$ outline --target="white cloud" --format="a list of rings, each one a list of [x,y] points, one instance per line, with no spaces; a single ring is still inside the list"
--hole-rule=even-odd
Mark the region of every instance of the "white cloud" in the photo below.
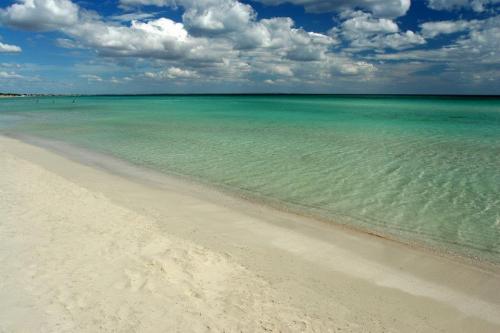
[[[233,31],[243,30],[250,22],[255,20],[256,14],[251,6],[240,2],[236,0],[120,0],[121,6],[134,6],[149,5],[174,7],[182,7],[186,10],[183,15],[183,22],[188,30],[198,34],[210,34],[225,33]]]
[[[100,76],[92,74],[82,74],[84,75],[80,75],[80,77],[89,81],[90,82],[100,82],[105,81]]]
[[[433,38],[440,35],[446,34],[450,34],[454,33],[468,30],[471,26],[471,22],[466,21],[462,20],[456,21],[446,21],[428,22],[421,24],[421,29],[422,35],[426,38]]]
[[[438,10],[454,10],[462,8],[469,9],[478,12],[482,12],[490,5],[500,3],[500,0],[428,0],[428,6],[433,9]]]
[[[361,72],[368,73],[372,73],[376,71],[376,67],[366,62],[357,62],[353,63],[346,63],[341,65],[338,69],[342,74],[347,75],[357,75],[361,73]]]
[[[23,76],[18,74],[14,72],[12,72],[0,71],[0,79],[21,79],[25,78]]]
[[[497,16],[482,20],[467,21],[462,24],[468,27],[467,33],[461,36],[454,42],[437,49],[419,50],[389,54],[376,55],[376,58],[383,60],[416,60],[430,62],[440,62],[461,72],[467,72],[471,73],[482,70],[487,71],[492,71],[491,66],[496,66],[500,65],[500,59],[498,55],[500,52],[500,41],[498,37],[500,34],[500,16]]]
[[[0,63],[0,68],[7,68],[11,69],[13,68],[20,69],[22,66],[20,64],[16,63]]]
[[[404,15],[410,7],[411,0],[255,0],[268,5],[276,5],[284,3],[292,3],[292,4],[304,6],[307,11],[319,13],[324,12],[337,12],[356,9],[362,9],[370,12],[379,17],[398,17]]]
[[[14,45],[6,44],[0,42],[0,53],[19,53],[23,50],[18,46]]]
[[[401,50],[409,48],[416,46],[425,44],[426,42],[424,38],[418,34],[409,30],[402,33],[391,34],[384,36],[378,36],[371,40],[369,44],[373,47],[380,48],[389,48],[397,50]]]
[[[234,0],[203,0],[153,1],[140,1],[141,4],[153,3],[159,5],[184,6],[183,23],[164,18],[145,21],[133,20],[129,26],[114,22],[105,22],[103,18],[83,10],[68,0],[52,0],[45,2],[38,0],[23,0],[23,2],[15,4],[2,11],[4,15],[4,24],[34,30],[56,29],[68,35],[73,39],[59,39],[59,45],[65,47],[85,46],[96,49],[102,55],[116,57],[135,57],[165,59],[184,59],[192,61],[221,61],[222,58],[236,56],[239,50],[248,50],[264,48],[278,56],[298,61],[315,61],[323,59],[329,48],[335,42],[333,38],[322,34],[312,33],[294,27],[294,22],[288,18],[274,18],[257,21],[255,13],[251,7]],[[55,13],[69,12],[68,19],[60,21]],[[48,12],[54,14],[55,20],[47,19]],[[121,2],[129,5],[138,2],[134,1]],[[35,18],[37,12],[43,13],[39,17]],[[25,14],[17,15],[18,11]]]
[[[163,71],[157,72],[148,72],[144,73],[145,77],[158,80],[177,79],[188,79],[197,78],[200,76],[194,71],[180,68],[176,67],[171,67]]]
[[[99,53],[108,56],[131,57],[145,57],[165,59],[177,59],[192,56],[192,57],[203,56],[202,51],[202,41],[198,42],[189,36],[182,23],[178,23],[166,18],[162,18],[146,22],[134,21],[128,26],[106,23],[102,21],[91,19],[83,20],[77,25],[62,30],[72,36],[79,39],[84,44],[90,47],[97,49]]]
[[[227,32],[243,30],[251,21],[255,20],[256,14],[251,6],[232,0],[206,1],[199,1],[183,0],[178,2],[187,9],[183,15],[183,21],[187,29],[196,33],[227,33]]]
[[[289,18],[276,18],[257,20],[257,16],[252,7],[234,0],[167,0],[163,1],[135,0],[121,0],[123,5],[141,5],[150,4],[166,6],[184,6],[183,22],[186,30],[197,37],[218,38],[224,39],[230,43],[229,47],[238,50],[249,50],[259,48],[280,49],[288,58],[300,61],[312,61],[321,59],[328,48],[336,42],[329,36],[307,32],[302,29],[294,28],[294,22]]]
[[[58,38],[55,40],[55,44],[60,47],[63,48],[71,49],[80,48],[83,46],[74,40],[65,38]]]
[[[338,42],[332,37],[317,33],[308,32],[302,29],[294,28],[294,22],[289,18],[273,18],[271,19],[264,19],[253,25],[254,29],[260,32],[260,38],[256,39],[256,43],[253,47],[259,47],[268,49],[268,50],[288,59],[298,61],[317,61],[325,58],[325,54],[329,51],[329,48]],[[241,39],[246,37],[246,32],[240,36],[235,40]]]
[[[79,11],[79,7],[69,0],[19,0],[9,7],[0,10],[0,23],[23,30],[38,31],[46,31],[55,30],[60,28],[75,25],[78,21]]]
[[[346,11],[341,16],[344,20],[339,27],[334,28],[329,32],[333,36],[338,36],[348,42],[351,51],[373,49],[377,50],[390,49],[400,50],[420,45],[425,44],[425,39],[420,35],[412,31],[400,32],[397,24],[393,20],[382,18],[376,18],[371,14],[359,11]]]
[[[366,80],[370,80],[378,70],[376,66],[368,62],[364,61],[359,61],[353,60],[345,56],[338,55],[336,56],[329,56],[327,60],[322,64],[323,70],[326,74],[326,76],[322,77],[322,80],[327,81],[330,79],[338,80],[344,78]],[[312,73],[313,75],[317,75],[317,73]],[[315,78],[310,78],[313,80]]]
[[[497,37],[500,36],[500,16],[490,18],[480,21],[475,21],[469,34],[461,38],[456,42],[456,46],[459,50],[458,54],[461,58],[467,55],[470,61],[478,63],[489,64],[495,64],[500,65],[500,57],[498,56],[500,53],[500,39]],[[461,57],[460,53],[464,53]]]
[[[342,13],[341,17],[345,19],[340,26],[332,31],[336,32],[340,32],[343,37],[348,40],[365,39],[371,36],[382,34],[395,33],[399,31],[398,25],[393,20],[382,18],[374,18],[371,14],[359,11],[352,12],[350,11]]]
[[[280,17],[259,19],[251,6],[232,0],[121,0],[123,6],[139,5],[180,6],[184,9],[182,22],[176,22],[168,18],[139,13],[131,13],[105,18],[82,8],[68,0],[51,0],[44,2],[40,0],[24,0],[2,10],[2,23],[8,26],[39,31],[54,30],[67,36],[56,40],[57,45],[68,48],[87,48],[102,56],[105,62],[125,63],[137,69],[128,75],[141,79],[209,82],[246,82],[272,80],[276,83],[286,80],[286,84],[305,82],[322,84],[332,77],[370,78],[376,70],[375,66],[366,61],[352,60],[349,55],[334,53],[334,47],[339,45],[340,36],[344,39],[349,35],[354,36],[355,31],[361,32],[369,47],[383,47],[404,48],[419,36],[399,32],[396,22],[386,18],[376,18],[372,15],[360,12],[345,19],[344,35],[327,35],[305,30],[296,26],[292,18]],[[103,69],[80,70],[81,78],[91,82],[108,82],[116,84],[126,82],[107,67]],[[72,13],[68,20],[46,19],[45,13],[59,13],[65,11]],[[26,16],[16,16],[14,6],[23,7]],[[35,18],[37,10],[41,10],[41,17]]]
[[[109,17],[109,19],[120,22],[130,22],[136,20],[140,20],[151,19],[155,17],[155,13],[126,13],[128,14],[114,15]]]
[[[270,72],[277,75],[281,76],[285,76],[292,77],[294,74],[290,66],[282,64],[278,64],[276,65],[271,65],[269,69]]]
[[[121,84],[129,82],[133,80],[131,77],[121,77],[123,78],[110,77],[112,78],[108,81],[111,82],[113,84]]]

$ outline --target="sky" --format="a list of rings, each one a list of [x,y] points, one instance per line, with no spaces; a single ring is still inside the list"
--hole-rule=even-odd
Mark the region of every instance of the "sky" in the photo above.
[[[500,0],[0,0],[0,92],[86,94],[210,93],[281,93],[500,94]]]

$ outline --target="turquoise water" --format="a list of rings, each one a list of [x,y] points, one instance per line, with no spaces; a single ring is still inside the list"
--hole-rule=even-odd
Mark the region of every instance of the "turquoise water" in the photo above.
[[[154,97],[81,97],[72,104],[73,98],[10,99],[0,101],[0,133],[25,133],[61,140],[110,154],[134,163],[168,173],[178,173],[275,206],[407,241],[415,242],[500,263],[500,99],[483,98],[304,96],[158,96]]]

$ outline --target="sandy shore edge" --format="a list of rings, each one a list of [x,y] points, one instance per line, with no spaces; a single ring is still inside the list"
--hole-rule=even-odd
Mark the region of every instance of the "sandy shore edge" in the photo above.
[[[500,330],[500,273],[494,269],[489,271],[382,240],[349,232],[264,208],[249,206],[177,180],[158,182],[153,179],[138,181],[122,175],[115,164],[108,169],[78,163],[71,159],[13,139],[0,137],[0,256],[2,281],[0,285],[0,331],[14,331],[34,329],[68,331],[104,330],[175,331],[338,331],[473,331],[492,332]]]

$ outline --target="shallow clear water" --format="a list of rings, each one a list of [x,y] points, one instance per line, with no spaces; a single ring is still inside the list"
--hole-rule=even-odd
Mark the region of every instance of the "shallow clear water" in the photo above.
[[[427,245],[500,262],[500,99],[479,98],[294,96],[158,96],[154,97],[81,97],[72,104],[73,98],[14,99],[0,100],[0,132],[20,132],[61,140],[110,154],[138,164],[166,172],[182,174],[273,205],[400,239],[404,241],[416,241]]]

